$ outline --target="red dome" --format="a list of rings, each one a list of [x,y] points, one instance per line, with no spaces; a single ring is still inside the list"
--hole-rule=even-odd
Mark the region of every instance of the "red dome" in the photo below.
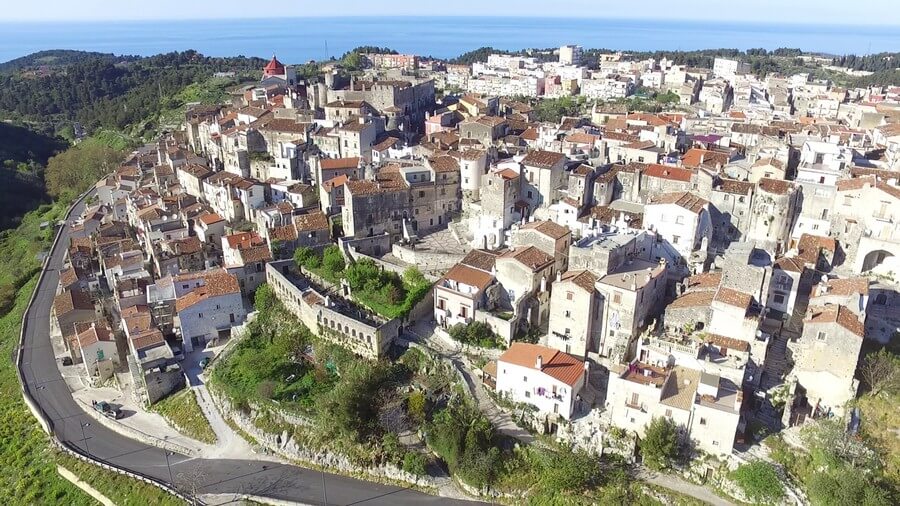
[[[285,68],[283,64],[277,60],[274,54],[272,60],[268,63],[264,69],[264,75],[268,76],[275,75],[285,75]]]

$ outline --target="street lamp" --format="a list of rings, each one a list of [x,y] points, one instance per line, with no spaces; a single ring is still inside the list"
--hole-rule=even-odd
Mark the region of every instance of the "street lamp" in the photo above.
[[[165,452],[164,451],[167,465],[168,471],[170,478],[170,483],[172,486],[177,488],[173,477],[169,459],[169,457],[174,455],[174,452],[166,451]]]
[[[85,423],[80,423],[83,439],[83,441],[87,452],[89,456],[91,452],[90,453],[89,447],[85,433],[85,428],[90,426],[90,422],[83,422]]]

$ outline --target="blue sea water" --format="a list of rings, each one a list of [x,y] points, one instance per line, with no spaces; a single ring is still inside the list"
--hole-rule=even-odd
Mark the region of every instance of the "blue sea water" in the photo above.
[[[484,45],[503,49],[543,48],[575,43],[590,48],[646,50],[684,50],[725,47],[738,49],[796,47],[804,50],[837,54],[900,51],[900,27],[777,24],[606,19],[594,18],[468,17],[327,17],[235,20],[211,20],[19,23],[0,23],[0,62],[45,49],[74,49],[140,55],[148,55],[177,50],[194,49],[210,56],[242,55],[268,57],[276,52],[282,61],[294,63],[334,56],[361,45],[386,46],[399,51],[439,57],[451,57]]]

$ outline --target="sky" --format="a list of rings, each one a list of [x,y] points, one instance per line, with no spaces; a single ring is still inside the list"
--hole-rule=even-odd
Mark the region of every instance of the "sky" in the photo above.
[[[175,19],[304,17],[309,16],[430,16],[438,15],[477,16],[583,17],[674,20],[786,23],[797,24],[839,24],[900,26],[900,10],[896,0],[757,0],[747,3],[718,2],[710,0],[639,0],[632,2],[617,0],[507,0],[490,2],[483,0],[454,0],[450,2],[437,2],[425,0],[355,0],[264,2],[260,3],[243,0],[155,0],[148,2],[129,0],[41,0],[36,2],[8,1],[0,11],[0,22],[83,21]],[[510,5],[515,5],[517,12],[510,12]]]

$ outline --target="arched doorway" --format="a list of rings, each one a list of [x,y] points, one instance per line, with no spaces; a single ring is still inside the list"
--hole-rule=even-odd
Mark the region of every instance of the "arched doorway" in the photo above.
[[[869,271],[883,263],[888,258],[893,256],[893,253],[883,250],[875,250],[870,252],[865,256],[862,268],[862,272]]]

